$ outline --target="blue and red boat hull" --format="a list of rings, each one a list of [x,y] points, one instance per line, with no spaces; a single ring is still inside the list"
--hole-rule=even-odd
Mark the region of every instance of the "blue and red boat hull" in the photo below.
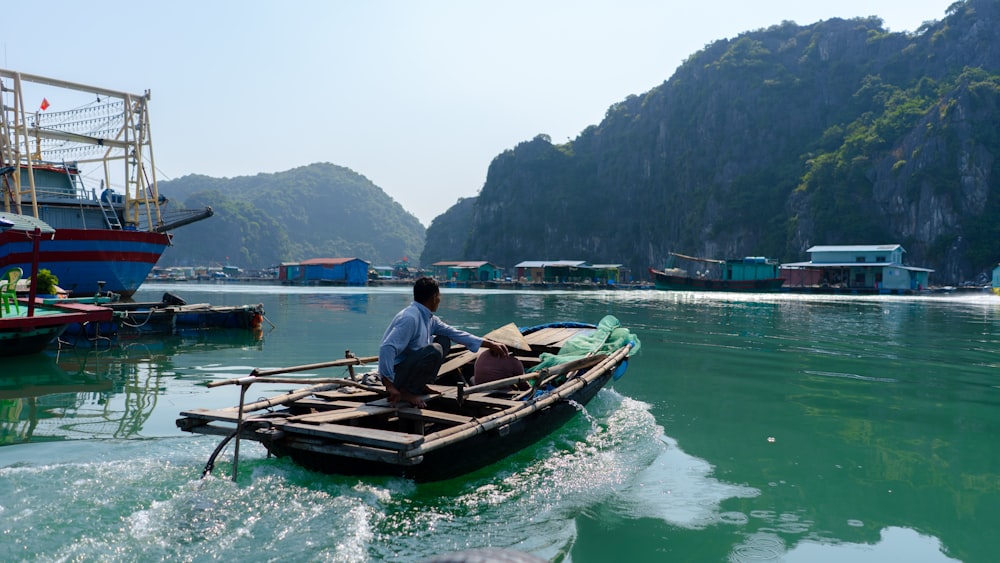
[[[102,291],[109,291],[129,297],[139,288],[170,243],[170,234],[132,230],[60,228],[52,239],[44,238],[40,243],[39,268],[51,271],[58,279],[58,285],[73,296],[90,296]],[[11,267],[21,267],[27,276],[31,272],[32,254],[32,241],[24,233],[11,230],[0,232],[0,273]]]

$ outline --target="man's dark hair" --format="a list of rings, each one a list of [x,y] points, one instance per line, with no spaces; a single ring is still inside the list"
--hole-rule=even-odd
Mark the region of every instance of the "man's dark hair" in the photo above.
[[[413,287],[413,295],[414,301],[423,304],[440,292],[438,284],[435,279],[428,277],[422,277],[417,279]]]

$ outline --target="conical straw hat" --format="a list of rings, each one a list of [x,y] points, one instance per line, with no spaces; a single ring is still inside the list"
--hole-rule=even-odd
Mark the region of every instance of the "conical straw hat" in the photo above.
[[[486,334],[484,338],[503,344],[510,348],[526,351],[531,351],[530,346],[515,324],[511,323],[494,330]]]

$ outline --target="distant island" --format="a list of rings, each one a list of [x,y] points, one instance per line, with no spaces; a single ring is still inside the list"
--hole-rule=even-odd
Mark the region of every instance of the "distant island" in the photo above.
[[[193,175],[159,183],[160,193],[185,206],[212,206],[216,213],[212,219],[188,226],[174,234],[174,246],[168,249],[159,263],[160,267],[228,265],[253,270],[275,267],[283,262],[307,260],[311,258],[356,256],[377,264],[391,264],[405,257],[418,257],[424,245],[425,230],[418,219],[365,177],[347,168],[327,163],[317,163],[284,172],[222,179]]]

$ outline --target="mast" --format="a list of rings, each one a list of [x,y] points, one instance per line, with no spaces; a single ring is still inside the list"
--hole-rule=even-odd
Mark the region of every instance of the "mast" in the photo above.
[[[681,254],[680,253],[670,252],[669,255],[673,256],[688,260],[707,263],[719,264],[723,264],[726,262],[723,260],[711,259],[698,257],[694,257]]]
[[[149,90],[136,94],[9,70],[0,68],[1,133],[3,138],[0,142],[0,168],[13,166],[14,170],[5,175],[4,209],[21,212],[22,199],[27,196],[32,204],[32,214],[37,218],[38,212],[33,169],[41,164],[66,165],[66,155],[97,155],[92,157],[74,158],[75,163],[99,163],[103,169],[105,187],[121,187],[124,195],[126,226],[152,231],[163,224],[153,164],[148,105],[151,95]],[[24,103],[24,88],[26,84],[32,88],[47,86],[58,90],[46,97],[57,96],[59,91],[68,92],[67,98],[81,99],[80,94],[96,96],[97,102],[81,107],[56,112],[40,113],[36,111],[29,113]],[[149,160],[153,172],[151,180],[144,166],[145,160]],[[22,186],[22,169],[26,170],[27,188]],[[121,167],[111,166],[114,161],[121,161]],[[36,145],[36,150],[31,150],[32,139]]]

